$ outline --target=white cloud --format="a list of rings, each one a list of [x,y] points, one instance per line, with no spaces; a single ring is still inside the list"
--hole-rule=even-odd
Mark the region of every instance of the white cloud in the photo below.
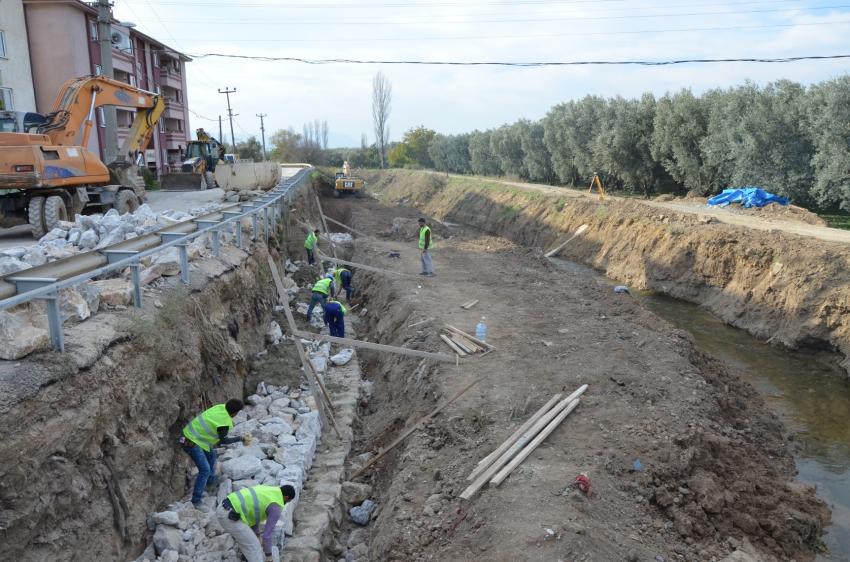
[[[330,0],[279,2],[264,0],[224,3],[194,0],[120,0],[115,4],[117,17],[136,21],[144,32],[188,53],[218,52],[249,55],[392,60],[400,59],[474,61],[662,60],[680,58],[763,57],[820,54],[847,54],[850,23],[831,26],[830,22],[850,21],[850,9],[818,10],[831,2],[805,2],[805,8],[787,8],[790,2],[695,0],[673,4],[652,0],[594,2],[568,0],[534,3],[469,0],[433,0],[428,7],[403,8],[401,0],[365,0],[361,3]],[[291,62],[265,62],[201,57],[189,64],[189,103],[195,113],[215,119],[226,114],[225,98],[215,88],[227,86],[238,88],[232,99],[238,125],[236,137],[259,133],[258,113],[268,113],[266,133],[318,118],[329,121],[334,142],[357,145],[362,131],[372,138],[370,108],[371,78],[379,68],[393,81],[392,138],[399,138],[407,128],[423,124],[447,134],[496,126],[522,117],[539,118],[555,103],[591,94],[637,96],[647,90],[657,94],[689,87],[696,92],[738,84],[749,78],[758,83],[784,78],[810,83],[846,73],[846,60],[776,64],[739,63],[653,67],[595,66],[534,68],[459,67],[375,65],[309,65]],[[638,31],[717,27],[709,30],[632,33]],[[191,125],[214,128],[218,125],[193,117]]]

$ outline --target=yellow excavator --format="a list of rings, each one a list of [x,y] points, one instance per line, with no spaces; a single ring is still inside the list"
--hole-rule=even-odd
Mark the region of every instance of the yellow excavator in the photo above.
[[[70,80],[63,85],[48,115],[28,113],[21,118],[6,114],[6,124],[0,128],[0,134],[0,213],[6,217],[25,216],[35,237],[41,237],[58,223],[86,210],[101,212],[114,208],[122,213],[134,211],[146,197],[143,178],[139,177],[135,159],[149,143],[155,126],[165,108],[164,99],[158,95],[103,76],[86,76]],[[115,160],[107,165],[87,148],[96,110],[104,105],[137,109],[134,120]]]
[[[356,197],[362,197],[366,183],[362,178],[352,175],[348,161],[343,161],[343,170],[335,174],[334,197],[339,198],[346,194],[352,194]]]
[[[180,172],[172,172],[161,176],[160,181],[163,190],[172,191],[182,191],[210,189],[217,186],[214,174],[217,164],[224,160],[225,149],[218,140],[206,133],[202,127],[196,130],[197,140],[188,142],[184,153]]]

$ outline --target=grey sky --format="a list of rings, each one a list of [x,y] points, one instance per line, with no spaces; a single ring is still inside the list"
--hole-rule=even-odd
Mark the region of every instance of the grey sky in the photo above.
[[[685,0],[677,3],[658,0],[368,0],[348,3],[340,0],[246,1],[196,0],[115,0],[116,17],[137,23],[139,29],[188,54],[219,53],[250,55],[393,60],[508,61],[541,61],[761,57],[850,54],[850,1]],[[191,126],[217,129],[217,116],[226,114],[225,99],[215,89],[235,86],[236,138],[259,133],[258,113],[267,113],[266,132],[291,126],[300,131],[303,122],[318,118],[329,121],[332,145],[359,145],[361,131],[373,140],[370,113],[371,78],[379,68],[393,81],[393,110],[390,121],[391,138],[398,139],[408,129],[421,124],[448,134],[492,127],[524,117],[537,119],[556,103],[591,94],[632,97],[649,90],[657,94],[690,86],[695,92],[734,85],[750,79],[762,84],[782,77],[808,84],[847,73],[848,60],[767,64],[737,63],[650,68],[632,67],[503,68],[354,65],[308,65],[300,63],[246,61],[208,57],[188,64]]]

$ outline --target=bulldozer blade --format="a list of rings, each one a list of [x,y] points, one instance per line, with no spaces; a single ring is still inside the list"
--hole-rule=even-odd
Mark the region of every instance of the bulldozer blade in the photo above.
[[[203,175],[189,172],[175,172],[161,176],[160,181],[161,189],[165,191],[190,191],[201,190],[203,187]]]

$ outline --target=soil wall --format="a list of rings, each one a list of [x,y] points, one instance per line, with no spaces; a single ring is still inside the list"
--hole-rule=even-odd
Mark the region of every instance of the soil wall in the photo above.
[[[837,350],[844,355],[843,368],[850,369],[850,276],[850,252],[845,245],[774,231],[760,231],[714,222],[711,218],[656,209],[635,201],[549,195],[540,192],[485,181],[445,177],[423,172],[393,171],[373,175],[370,186],[383,202],[408,204],[442,220],[468,225],[526,246],[550,249],[563,241],[582,224],[590,225],[587,232],[566,245],[560,256],[590,265],[633,287],[651,290],[703,305],[729,324],[743,329],[764,340],[781,343],[792,348]]]

